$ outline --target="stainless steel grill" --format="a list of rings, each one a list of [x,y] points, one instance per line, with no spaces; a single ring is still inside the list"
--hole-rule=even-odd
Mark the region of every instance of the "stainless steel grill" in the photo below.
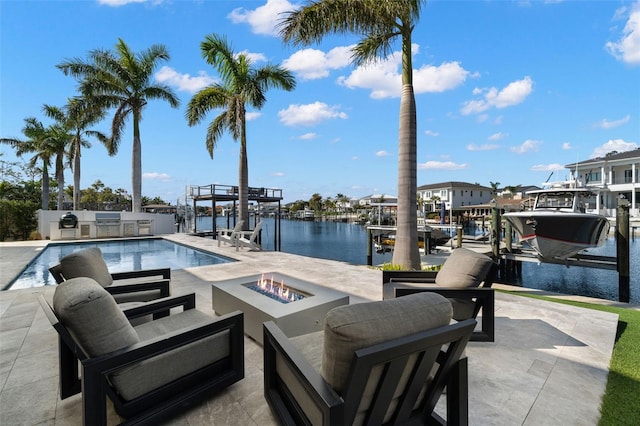
[[[97,237],[120,237],[120,228],[121,218],[120,213],[95,213],[95,220],[97,233]]]
[[[121,217],[120,213],[96,213],[95,216],[96,226],[109,226],[120,225]]]

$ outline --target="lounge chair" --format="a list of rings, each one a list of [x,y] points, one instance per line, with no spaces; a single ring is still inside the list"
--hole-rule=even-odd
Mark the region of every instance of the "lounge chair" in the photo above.
[[[489,257],[465,248],[456,248],[444,263],[440,271],[383,271],[383,300],[420,292],[436,292],[450,299],[453,306],[453,318],[458,321],[471,318],[475,319],[482,310],[482,318],[480,330],[474,332],[471,341],[494,341],[495,315],[495,293],[491,287],[497,272],[497,264]]]
[[[42,309],[59,335],[60,398],[65,399],[82,391],[82,425],[106,425],[107,416],[106,397],[112,400],[116,412],[127,420],[127,424],[156,424],[180,412],[190,405],[244,378],[243,314],[239,311],[215,318],[196,310],[194,294],[152,302],[123,312],[110,294],[94,280],[85,277],[67,280],[56,288],[53,298],[53,308],[41,294],[39,298]],[[172,314],[133,328],[128,319],[166,311],[172,308]],[[79,358],[81,371],[77,371]]]
[[[102,252],[99,247],[93,247],[74,252],[62,258],[59,264],[49,268],[50,272],[58,285],[71,278],[88,277],[95,280],[114,296],[117,303],[134,302],[144,302],[169,296],[171,273],[170,268],[114,273],[110,273],[103,257]]]
[[[473,319],[451,324],[452,311],[451,304],[443,297],[434,293],[424,293],[395,299],[341,306],[333,309],[326,315],[324,331],[289,338],[272,322],[264,323],[264,374],[265,396],[272,411],[281,424],[303,425],[402,424],[444,424],[445,420],[433,410],[446,387],[446,424],[468,424],[468,393],[467,360],[462,353],[476,323]]]
[[[251,250],[255,250],[259,251],[263,249],[258,239],[259,239],[262,223],[263,222],[258,222],[253,230],[249,231],[242,231],[238,233],[238,237],[236,241],[236,251],[238,251],[240,247],[246,247]]]
[[[236,223],[233,229],[225,228],[217,230],[217,235],[216,239],[218,240],[218,245],[220,248],[221,242],[229,243],[227,244],[235,245],[237,240],[238,234],[242,229],[244,222],[245,221],[241,220]]]

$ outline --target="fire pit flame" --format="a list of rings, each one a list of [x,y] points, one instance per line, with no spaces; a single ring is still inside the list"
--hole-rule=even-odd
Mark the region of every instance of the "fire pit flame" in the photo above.
[[[249,286],[249,288],[280,302],[284,303],[288,303],[303,299],[305,298],[305,295],[284,284],[284,279],[279,283],[277,283],[272,275],[271,278],[265,278],[263,274],[256,284]]]

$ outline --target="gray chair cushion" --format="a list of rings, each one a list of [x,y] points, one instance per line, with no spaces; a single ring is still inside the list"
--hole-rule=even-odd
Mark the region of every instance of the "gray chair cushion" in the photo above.
[[[109,272],[100,249],[95,247],[77,251],[60,259],[60,264],[62,275],[67,279],[79,277],[88,277],[93,279],[105,288],[113,283],[112,275]]]
[[[331,387],[341,394],[345,386],[354,352],[359,349],[365,348],[380,343],[449,324],[452,317],[451,303],[439,294],[425,292],[388,300],[341,306],[330,310],[325,318],[324,335],[324,346],[322,360],[322,375]]]
[[[435,280],[436,285],[443,287],[458,288],[477,287],[486,277],[491,267],[493,260],[489,257],[465,248],[456,248],[447,259],[440,270],[437,274]]]
[[[137,333],[111,295],[93,279],[87,277],[71,278],[57,286],[53,298],[53,307],[59,320],[69,331],[84,350],[92,357],[107,353],[138,343],[139,339]]]
[[[229,331],[224,331],[138,363],[118,371],[110,376],[111,381],[118,392],[125,400],[131,400],[150,391],[217,361],[229,356],[230,352]],[[157,338],[182,329],[195,326],[213,321],[212,317],[198,310],[192,309],[136,326],[135,329],[142,344],[151,339]]]

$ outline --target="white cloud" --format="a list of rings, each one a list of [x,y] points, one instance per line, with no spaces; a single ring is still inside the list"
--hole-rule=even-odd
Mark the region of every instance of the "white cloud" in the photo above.
[[[460,170],[468,168],[467,163],[459,164],[449,161],[444,162],[438,161],[426,161],[428,162],[418,164],[417,167],[420,170]]]
[[[483,112],[493,107],[500,109],[522,103],[533,91],[533,81],[528,75],[524,78],[510,83],[499,91],[495,86],[488,89],[474,89],[474,94],[484,94],[483,99],[470,100],[464,103],[461,109],[461,114],[466,115],[475,114]]]
[[[154,77],[158,82],[165,83],[176,88],[180,91],[185,91],[190,93],[194,93],[214,83],[216,79],[207,75],[204,71],[200,71],[197,76],[192,76],[188,74],[182,74],[167,66],[162,66],[156,73]]]
[[[330,106],[324,103],[318,101],[314,103],[302,105],[300,104],[291,104],[287,109],[279,111],[278,114],[281,122],[288,126],[295,126],[297,125],[310,126],[318,124],[323,121],[336,118],[347,119],[348,117],[346,113],[339,111],[340,107],[339,105]]]
[[[117,7],[125,5],[131,3],[143,3],[148,1],[150,0],[98,0],[98,3],[103,5]],[[153,2],[154,4],[158,4],[161,2],[158,0],[154,0]]]
[[[521,145],[517,146],[511,148],[511,151],[516,153],[519,154],[523,154],[527,152],[534,151],[538,151],[540,146],[543,142],[541,141],[533,140],[529,139],[522,143]]]
[[[428,136],[436,137],[439,136],[439,133],[431,130],[426,130],[425,133]]]
[[[350,64],[352,46],[339,46],[326,53],[320,50],[314,49],[303,49],[296,52],[288,58],[284,60],[282,66],[296,73],[304,80],[310,80],[328,77],[330,70],[343,68]]]
[[[236,56],[241,54],[246,56],[252,63],[261,62],[266,62],[267,60],[266,56],[262,53],[255,53],[245,50],[242,51],[237,53]]]
[[[351,160],[355,161],[359,160],[359,157],[357,156],[353,156],[352,155]]]
[[[488,140],[494,141],[503,139],[507,137],[509,135],[506,133],[502,132],[498,132],[493,134],[488,137]]]
[[[377,151],[375,155],[378,157],[383,157],[390,156],[391,154],[384,150],[379,150],[381,151]]]
[[[617,59],[630,64],[640,64],[640,2],[637,2],[629,8],[621,8],[616,11],[616,18],[627,14],[627,10],[629,10],[628,19],[618,40],[613,42],[607,42],[605,48]]]
[[[142,174],[142,179],[147,180],[152,180],[167,181],[171,180],[171,176],[165,173],[149,172]]]
[[[349,88],[361,88],[371,90],[370,96],[375,99],[401,96],[402,84],[401,70],[402,62],[400,52],[395,52],[384,60],[378,61],[357,67],[348,77],[340,77],[337,82]],[[428,93],[438,93],[453,89],[464,83],[469,73],[459,63],[460,62],[445,62],[438,66],[424,65],[418,69],[413,69],[413,88],[415,94]],[[418,50],[418,45],[414,45],[414,51]]]
[[[416,94],[425,93],[440,93],[455,88],[464,83],[469,72],[463,69],[458,61],[442,63],[440,66],[425,65],[418,69],[414,70],[413,79],[414,90]]]
[[[468,151],[481,151],[494,150],[499,148],[499,145],[495,144],[485,144],[481,145],[469,144],[466,147]]]
[[[285,176],[285,173],[283,172],[275,172],[271,175],[278,177],[282,177]]]
[[[627,115],[621,119],[617,120],[610,121],[606,119],[604,119],[596,123],[595,126],[596,127],[604,129],[609,129],[617,127],[626,123],[631,119],[630,115]]]
[[[552,163],[547,165],[543,164],[533,165],[530,169],[531,171],[548,172],[552,171],[552,172],[564,170],[565,169],[564,165],[563,165],[556,163]]]
[[[234,23],[245,23],[249,24],[253,33],[266,35],[277,36],[278,32],[276,26],[279,21],[282,18],[281,13],[294,10],[298,7],[286,0],[267,0],[266,4],[260,6],[253,10],[248,10],[241,7],[234,10],[226,16]]]
[[[310,132],[308,133],[306,133],[300,136],[299,135],[299,139],[304,140],[311,140],[317,138],[318,135],[316,133]]]
[[[245,117],[246,121],[252,121],[256,119],[262,115],[262,113],[261,112],[253,111],[251,112],[247,112],[245,113]]]
[[[562,149],[565,150],[571,150],[572,148],[571,144],[568,142],[566,142],[562,144]]]
[[[615,140],[610,140],[601,146],[596,148],[592,153],[590,158],[594,158],[603,157],[608,153],[613,151],[622,152],[633,150],[638,148],[638,144],[633,142],[627,142],[621,139],[617,139]]]

